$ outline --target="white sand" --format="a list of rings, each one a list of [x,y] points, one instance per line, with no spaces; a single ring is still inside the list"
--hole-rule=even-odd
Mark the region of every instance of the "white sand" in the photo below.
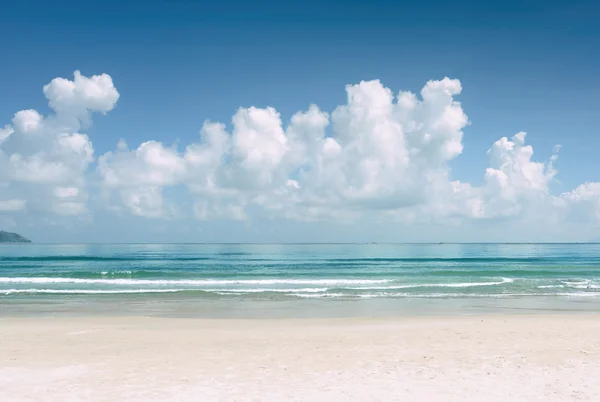
[[[104,318],[72,318],[0,319],[0,401],[132,401],[290,400],[299,401],[463,401],[511,401],[600,400],[600,316],[589,315],[511,316],[310,320],[218,320],[108,317]]]

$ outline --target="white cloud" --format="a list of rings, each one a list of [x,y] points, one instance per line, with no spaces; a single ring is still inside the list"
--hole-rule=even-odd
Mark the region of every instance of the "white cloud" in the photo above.
[[[533,149],[530,145],[525,145],[526,133],[520,132],[512,137],[512,141],[504,137],[494,143],[492,147],[488,152],[491,167],[485,170],[485,184],[482,190],[482,195],[484,199],[486,216],[502,216],[517,215],[521,213],[530,213],[532,208],[537,208],[542,204],[548,201],[550,192],[549,186],[558,172],[553,167],[553,163],[556,159],[555,153],[548,162],[538,162],[532,161]],[[556,147],[555,152],[560,148]]]
[[[526,133],[521,132],[513,136],[511,142],[505,137],[495,142],[488,153],[492,167],[488,168],[485,176],[487,185],[493,187],[493,192],[497,192],[502,198],[513,200],[521,194],[531,192],[547,194],[549,184],[557,172],[553,170],[551,163],[532,162],[533,148],[525,143]]]
[[[251,219],[250,210],[255,214],[301,220],[352,220],[366,214],[408,221],[423,220],[507,218],[527,214],[557,205],[550,195],[550,185],[557,173],[553,167],[557,155],[552,155],[546,163],[533,161],[533,148],[525,143],[525,132],[496,141],[488,152],[490,167],[485,171],[483,187],[452,180],[448,163],[463,153],[463,130],[469,123],[467,116],[455,98],[463,90],[459,80],[446,78],[426,83],[419,95],[400,91],[397,96],[377,80],[346,86],[347,102],[328,114],[312,104],[307,110],[294,114],[286,126],[275,108],[240,108],[232,119],[232,132],[227,132],[224,124],[207,122],[201,130],[200,141],[189,145],[182,151],[152,141],[144,143],[134,151],[125,150],[123,145],[114,153],[108,153],[100,158],[99,169],[105,188],[120,191],[124,205],[136,215],[163,218],[171,209],[163,209],[162,187],[185,185],[195,197],[194,214],[198,219]],[[155,202],[141,203],[132,194],[152,198]]]
[[[186,185],[197,197],[196,216],[206,219],[213,215],[221,218],[228,210],[235,220],[247,215],[241,209],[253,205],[280,213],[289,218],[315,219],[343,215],[349,218],[363,210],[388,210],[424,203],[434,183],[447,181],[448,163],[462,152],[462,130],[469,122],[460,104],[452,98],[461,91],[460,82],[447,79],[431,81],[423,88],[421,100],[412,93],[402,92],[396,97],[377,80],[347,86],[348,102],[334,110],[331,117],[313,104],[304,112],[297,112],[285,128],[275,108],[241,108],[232,118],[233,132],[227,133],[223,124],[206,122],[201,132],[201,142],[190,145],[182,152],[166,148],[161,143],[147,142],[134,151],[118,151],[100,157],[99,172],[106,187],[111,189],[150,186]],[[326,135],[326,128],[332,125],[332,136]]]
[[[110,188],[150,186],[165,186],[178,184],[187,172],[185,163],[175,149],[167,148],[157,141],[149,141],[142,144],[134,151],[129,151],[125,143],[121,140],[118,151],[107,153],[100,157],[98,163],[98,169],[104,180],[104,185]]]
[[[460,82],[446,78],[440,81],[429,81],[422,91],[422,99],[418,99],[414,94],[402,92],[395,98],[390,90],[377,81],[364,82],[347,87],[348,103],[338,107],[332,112],[333,137],[320,139],[322,146],[313,153],[313,158],[299,177],[300,188],[305,189],[304,201],[317,205],[334,202],[333,209],[349,205],[357,209],[394,209],[424,203],[436,182],[447,180],[449,162],[462,152],[462,130],[469,122],[461,106],[452,96],[461,92]]]
[[[57,198],[64,199],[68,199],[75,198],[79,195],[80,191],[79,188],[75,187],[56,187],[54,190],[54,194]]]
[[[206,121],[201,129],[199,139],[182,148],[167,145],[150,139],[132,150],[122,139],[114,150],[99,157],[95,175],[108,208],[146,218],[173,218],[192,215],[201,220],[219,219],[240,220],[279,218],[308,221],[351,221],[363,218],[386,221],[452,223],[468,220],[505,219],[531,220],[600,218],[600,183],[586,183],[569,192],[552,196],[551,185],[557,174],[554,167],[560,145],[546,161],[534,161],[532,147],[526,144],[524,132],[496,141],[488,151],[489,167],[483,173],[483,184],[478,186],[451,178],[450,163],[463,152],[463,130],[470,122],[460,103],[455,99],[463,89],[457,79],[444,78],[427,82],[419,94],[403,91],[395,93],[376,79],[346,86],[347,101],[329,113],[314,105],[296,113],[285,123],[275,108],[241,107],[232,117],[230,131],[223,123]],[[4,186],[0,210],[9,211],[45,209],[60,215],[86,215],[88,198],[86,177],[94,158],[93,142],[80,130],[89,123],[92,112],[107,113],[115,107],[119,94],[108,74],[86,77],[75,71],[74,80],[56,78],[43,88],[53,114],[45,117],[33,109],[16,113],[11,124],[0,130],[0,183]],[[180,200],[172,197],[168,188],[185,188],[193,199],[192,208],[182,209]]]
[[[591,220],[600,221],[600,182],[588,182],[579,186],[570,192],[563,193],[558,197],[554,199],[555,204],[560,208],[562,213],[567,215],[567,219],[577,222],[587,222]]]
[[[12,120],[12,124],[6,126],[0,134],[0,182],[8,184],[11,195],[25,200],[29,210],[40,210],[51,211],[63,215],[81,215],[87,212],[86,202],[87,198],[85,176],[90,164],[94,160],[92,143],[86,134],[80,132],[81,128],[88,123],[92,112],[106,113],[114,107],[119,95],[108,75],[93,76],[89,78],[83,76],[77,71],[73,81],[57,77],[44,87],[44,93],[54,113],[45,117],[35,110],[23,110],[16,113]]]
[[[0,144],[6,139],[14,132],[13,128],[9,125],[7,125],[3,128],[0,128]]]
[[[55,111],[57,115],[73,117],[83,122],[87,122],[89,118],[89,113],[94,112],[104,113],[105,114],[113,109],[119,97],[119,93],[114,86],[111,78],[108,74],[95,75],[89,78],[82,75],[79,71],[75,71],[73,81],[62,78],[55,78],[42,89],[49,102],[49,106]]]
[[[13,212],[20,211],[24,210],[26,206],[26,202],[25,200],[15,199],[12,199],[8,200],[0,200],[0,212]]]
[[[175,185],[181,182],[187,174],[185,161],[179,155],[175,149],[166,148],[160,143],[153,141],[149,141],[142,144],[134,151],[129,150],[125,142],[120,140],[117,151],[104,154],[98,159],[98,171],[102,178],[102,183],[109,196],[112,191],[118,191],[118,197],[125,208],[135,215],[149,218],[168,217],[174,215],[174,208],[170,206],[163,200],[162,187]]]
[[[162,188],[155,186],[148,186],[150,187],[128,188],[122,189],[119,193],[122,202],[126,207],[130,213],[134,215],[149,218],[166,218],[175,215],[175,210],[165,203],[162,194]]]

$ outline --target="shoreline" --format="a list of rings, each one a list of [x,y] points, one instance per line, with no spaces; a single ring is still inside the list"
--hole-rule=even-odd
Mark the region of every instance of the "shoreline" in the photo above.
[[[595,380],[600,374],[600,318],[592,314],[511,315],[391,317],[240,319],[174,318],[118,316],[106,317],[0,318],[0,399],[15,401],[38,400],[142,400],[146,401],[189,400],[338,400],[342,401],[405,400],[459,401],[470,400],[505,401],[600,400],[600,387]]]
[[[74,297],[46,297],[13,299],[0,297],[0,317],[91,317],[114,316],[215,319],[238,319],[249,318],[254,319],[319,318],[406,317],[430,317],[520,315],[524,314],[539,315],[555,314],[560,315],[573,315],[598,314],[600,310],[600,297],[563,297],[549,296],[486,298],[366,298],[344,299],[224,299],[181,298],[168,296],[156,297],[98,297],[87,295]]]

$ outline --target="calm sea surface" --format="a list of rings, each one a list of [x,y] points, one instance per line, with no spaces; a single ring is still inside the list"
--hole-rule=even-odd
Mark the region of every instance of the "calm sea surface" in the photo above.
[[[600,244],[364,244],[322,245],[175,245],[146,244],[124,245],[29,245],[0,245],[0,315],[45,314],[128,314],[227,317],[392,315],[397,314],[473,314],[488,312],[600,311]]]

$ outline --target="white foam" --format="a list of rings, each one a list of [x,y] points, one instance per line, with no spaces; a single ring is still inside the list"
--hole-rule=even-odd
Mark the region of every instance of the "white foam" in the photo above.
[[[600,289],[600,285],[594,284],[588,284],[584,285],[576,285],[572,286],[573,288],[580,289]]]
[[[234,295],[235,296],[239,296],[243,295],[243,293],[231,292],[213,292],[218,295],[230,296]]]
[[[0,294],[8,295],[13,294],[126,294],[149,293],[170,293],[186,291],[188,289],[145,289],[109,290],[77,289],[0,289]]]
[[[287,288],[289,289],[281,288],[265,288],[245,289],[201,289],[207,292],[212,292],[220,294],[227,294],[236,293],[240,294],[245,293],[261,293],[266,292],[289,293],[293,292],[304,293],[315,293],[324,292],[328,290],[328,288]]]
[[[339,293],[330,293],[310,294],[292,294],[294,293],[288,295],[303,298],[331,298],[348,296],[347,294]]]
[[[453,283],[440,283],[418,284],[394,285],[390,286],[376,287],[356,287],[350,289],[357,290],[382,290],[405,289],[412,288],[435,287],[441,287],[458,288],[471,287],[492,286],[504,284],[514,282],[514,279],[510,278],[503,278],[503,281],[489,282],[475,282]]]
[[[207,285],[276,285],[280,284],[303,285],[322,285],[327,286],[346,285],[378,284],[392,282],[388,279],[375,280],[359,279],[263,279],[241,280],[220,280],[216,279],[190,280],[186,279],[176,280],[127,279],[90,279],[55,277],[0,277],[0,283],[27,283],[38,284],[61,283],[86,284],[136,285],[194,285],[198,286]]]
[[[124,274],[128,275],[132,274],[132,271],[130,270],[122,270],[120,271],[101,271],[100,274],[104,276],[109,275],[115,275]]]
[[[238,295],[242,295],[250,293],[269,292],[281,292],[287,295],[302,298],[383,298],[387,297],[410,298],[492,298],[519,297],[556,296],[571,297],[596,297],[600,296],[600,292],[574,292],[552,293],[510,293],[488,294],[441,293],[423,293],[419,294],[395,292],[368,293],[364,294],[332,293],[327,292],[327,288],[301,288],[299,289],[218,289],[202,290],[203,291],[225,296]],[[191,289],[119,289],[107,290],[85,289],[0,289],[0,295],[21,294],[133,294],[156,293],[172,293],[189,291]]]
[[[581,280],[565,280],[561,281],[563,284],[568,285],[585,285],[591,282],[589,281],[591,280],[583,279]]]
[[[190,289],[119,289],[107,290],[85,289],[1,289],[0,294],[23,293],[38,293],[61,294],[121,294],[144,293],[168,293],[190,291]],[[201,291],[223,295],[240,295],[250,293],[262,293],[266,292],[287,293],[317,293],[327,291],[327,288],[300,288],[280,289],[259,288],[255,289],[201,289]]]
[[[460,283],[438,284],[439,285],[434,284],[431,286],[452,287],[461,287],[484,286],[491,286],[514,282],[514,278],[502,278],[502,281],[490,282],[474,282]]]
[[[566,297],[599,297],[600,293],[596,292],[546,293],[534,293],[530,294],[522,293],[509,293],[487,294],[475,294],[453,293],[439,293],[421,294],[407,293],[381,292],[383,293],[361,294],[333,293],[299,294],[289,294],[292,296],[303,298],[388,298],[392,297],[401,298],[417,298],[421,299],[436,298],[496,298],[519,297],[557,296]]]
[[[574,288],[577,289],[600,289],[600,285],[597,281],[593,281],[589,279],[574,279],[572,280],[562,280],[561,282],[568,287]]]

